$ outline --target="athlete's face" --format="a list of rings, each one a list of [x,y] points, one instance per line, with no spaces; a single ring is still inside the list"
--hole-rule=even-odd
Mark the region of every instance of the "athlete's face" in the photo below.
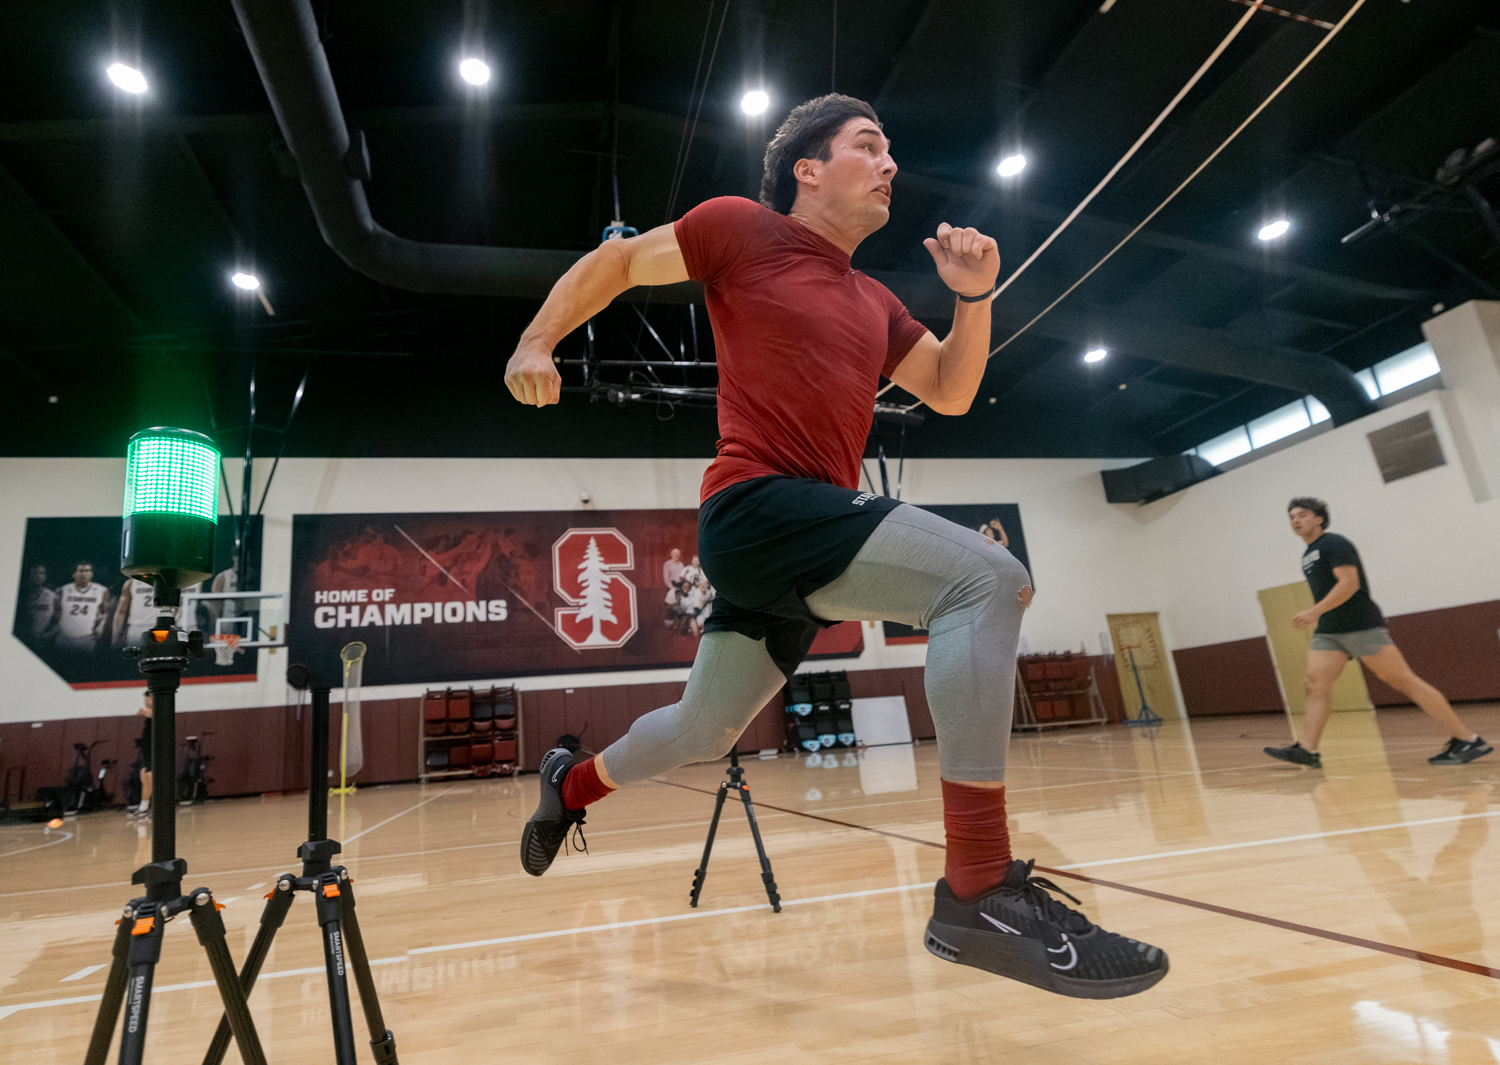
[[[858,117],[848,121],[832,139],[829,160],[803,160],[799,166],[810,163],[809,174],[815,177],[821,194],[844,212],[857,216],[872,231],[881,227],[888,221],[893,178],[898,168],[890,153],[890,143],[875,123],[866,118]]]
[[[93,579],[93,573],[92,566],[88,564],[80,564],[75,568],[74,575],[74,582],[77,587],[81,589],[86,588]]]
[[[1310,535],[1314,535],[1320,532],[1322,527],[1322,519],[1311,511],[1300,507],[1294,507],[1288,513],[1289,521],[1294,534],[1304,539]]]
[[[45,566],[41,565],[37,565],[32,568],[30,572],[30,579],[32,584],[36,587],[44,587],[47,582],[47,570]]]

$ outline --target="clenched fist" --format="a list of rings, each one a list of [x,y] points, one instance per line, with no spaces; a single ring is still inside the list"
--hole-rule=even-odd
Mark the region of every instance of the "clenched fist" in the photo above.
[[[935,261],[940,277],[947,286],[960,295],[977,296],[986,294],[994,288],[1000,264],[998,246],[995,240],[973,228],[958,229],[942,222],[937,229],[935,238],[927,238],[923,243]]]
[[[544,346],[524,339],[508,362],[505,377],[506,386],[517,400],[528,405],[542,406],[558,403],[560,398],[561,378],[554,364],[550,351]]]

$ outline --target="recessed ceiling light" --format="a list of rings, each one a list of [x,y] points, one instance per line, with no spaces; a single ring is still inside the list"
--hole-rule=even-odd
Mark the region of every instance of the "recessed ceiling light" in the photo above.
[[[1012,177],[1022,172],[1027,164],[1025,156],[1017,152],[1004,158],[997,164],[997,171],[1000,177]]]
[[[244,272],[236,272],[230,277],[231,282],[237,287],[246,291],[256,291],[261,287],[261,283],[259,279],[256,275]]]
[[[769,96],[764,90],[749,90],[743,95],[740,106],[746,115],[759,115],[765,112],[769,106]]]
[[[1096,363],[1103,360],[1108,354],[1107,349],[1101,348],[1090,350],[1083,356],[1085,363]]]
[[[113,63],[105,70],[112,83],[123,91],[134,94],[142,94],[147,91],[148,85],[144,74],[139,70],[121,63]]]
[[[483,61],[476,58],[466,58],[459,63],[459,73],[466,82],[476,86],[483,86],[491,80],[491,68]]]
[[[1287,219],[1278,219],[1263,226],[1258,232],[1258,238],[1263,241],[1268,241],[1278,238],[1287,232],[1291,226]]]

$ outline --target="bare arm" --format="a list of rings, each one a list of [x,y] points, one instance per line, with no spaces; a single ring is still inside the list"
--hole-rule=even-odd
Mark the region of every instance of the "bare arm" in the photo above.
[[[956,300],[952,329],[941,343],[930,332],[924,335],[897,368],[891,379],[940,414],[960,415],[967,411],[981,384],[988,356],[991,313],[990,299],[972,303]],[[938,226],[937,236],[923,242],[935,260],[941,279],[958,294],[974,296],[993,289],[1000,264],[997,242],[973,229],[954,229],[945,223]]]
[[[1321,616],[1346,603],[1361,588],[1357,567],[1350,565],[1334,567],[1333,571],[1337,579],[1336,583],[1326,596],[1312,607],[1298,613],[1293,620],[1293,626],[1300,629],[1312,627]]]
[[[506,385],[517,400],[528,405],[543,406],[559,402],[561,378],[552,361],[553,348],[563,339],[631,287],[642,285],[666,285],[688,280],[687,269],[671,223],[634,238],[607,241],[581,259],[554,286],[536,317],[524,332],[506,368]]]
[[[128,617],[133,597],[133,579],[127,578],[122,588],[114,613],[111,636],[111,642],[116,645],[120,645],[123,641],[128,622]]]

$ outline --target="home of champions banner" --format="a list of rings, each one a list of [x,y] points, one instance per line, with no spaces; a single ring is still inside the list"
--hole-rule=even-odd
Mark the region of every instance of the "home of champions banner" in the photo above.
[[[691,664],[716,594],[696,559],[696,510],[633,510],[294,516],[288,636],[293,657],[334,654],[354,639],[367,644],[363,681],[366,685],[457,682],[522,675],[658,668]],[[821,632],[812,657],[858,656],[864,645],[859,624],[846,623]]]

